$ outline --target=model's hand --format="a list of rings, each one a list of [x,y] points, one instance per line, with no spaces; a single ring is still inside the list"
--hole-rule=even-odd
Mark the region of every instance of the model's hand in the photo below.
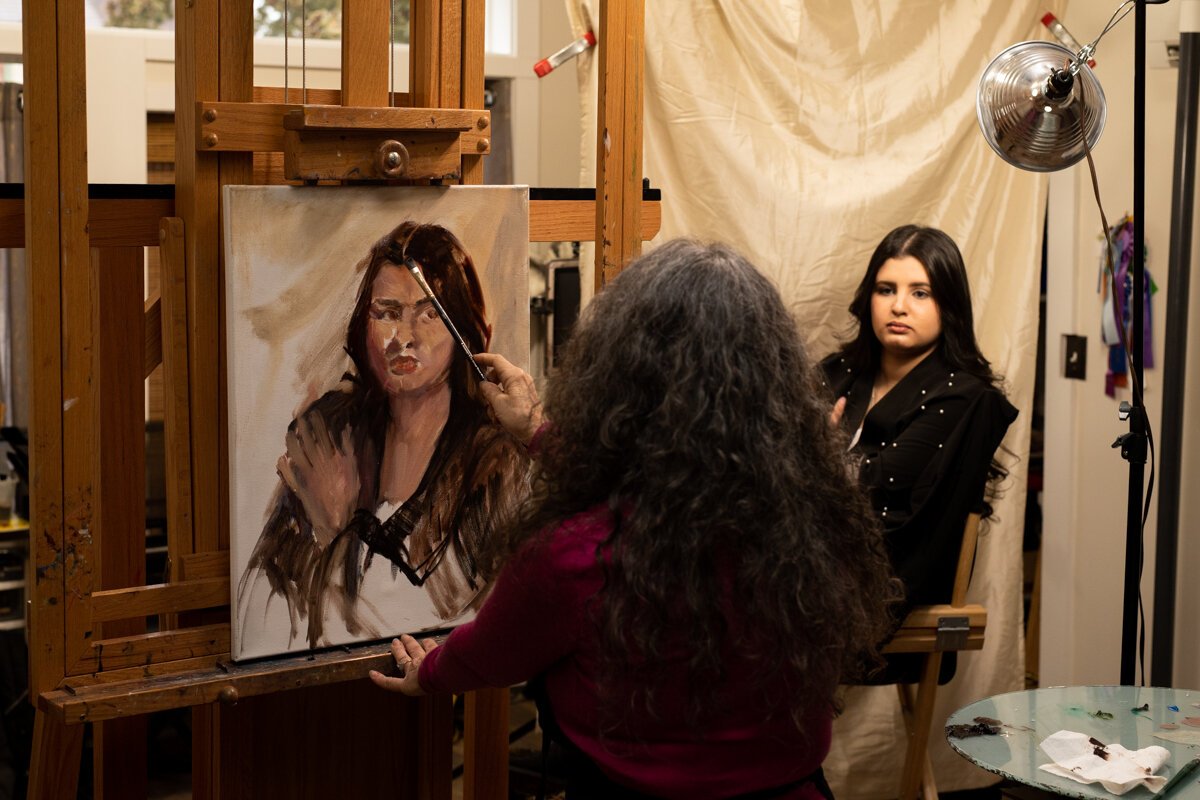
[[[846,397],[843,396],[836,401],[830,413],[830,421],[831,427],[836,428],[838,427],[843,416],[847,402]]]
[[[524,444],[529,444],[542,422],[542,407],[533,378],[527,373],[498,354],[482,353],[475,355],[476,362],[489,371],[489,381],[479,384],[481,393],[489,404],[496,419],[507,431]]]
[[[388,677],[375,670],[369,672],[370,679],[378,686],[389,691],[399,692],[408,696],[417,697],[426,694],[419,684],[418,677],[419,668],[426,654],[437,648],[437,643],[430,638],[419,641],[407,634],[392,640],[391,649],[393,657],[402,677]]]
[[[276,464],[282,480],[300,501],[311,524],[319,547],[324,548],[347,526],[356,508],[360,489],[357,461],[351,444],[349,425],[336,436],[330,432],[320,414],[310,413],[297,418],[286,435],[286,451]]]

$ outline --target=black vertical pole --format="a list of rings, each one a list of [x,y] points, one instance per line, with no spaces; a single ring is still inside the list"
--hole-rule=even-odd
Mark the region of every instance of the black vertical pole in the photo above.
[[[1186,371],[1190,270],[1194,206],[1197,136],[1197,101],[1200,91],[1200,31],[1181,31],[1178,82],[1171,221],[1162,382],[1163,394],[1159,444],[1159,468],[1151,672],[1151,685],[1172,686],[1173,676],[1180,482],[1183,406]]]
[[[1130,350],[1132,364],[1133,406],[1129,415],[1130,437],[1123,453],[1129,461],[1129,471],[1121,663],[1121,685],[1131,685],[1135,683],[1142,551],[1141,531],[1146,445],[1146,424],[1142,397],[1143,363],[1144,243],[1145,107],[1145,46],[1146,12],[1144,0],[1135,2],[1135,38],[1133,192],[1134,239],[1133,244]]]

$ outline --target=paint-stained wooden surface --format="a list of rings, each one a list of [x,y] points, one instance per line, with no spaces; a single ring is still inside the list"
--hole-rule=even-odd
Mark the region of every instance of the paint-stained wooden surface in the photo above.
[[[211,702],[231,702],[274,692],[357,681],[373,669],[384,671],[395,670],[388,644],[373,644],[240,664],[224,659],[216,667],[175,674],[164,674],[126,682],[95,682],[82,678],[69,680],[69,688],[43,693],[38,706],[72,723],[97,721]],[[373,693],[361,695],[364,707],[380,708],[378,702],[394,696],[371,686]],[[282,741],[288,737],[289,731],[282,728],[275,736]],[[309,762],[293,760],[292,766],[297,769]],[[295,693],[289,696],[297,700],[303,693]],[[343,706],[340,713],[347,713],[351,708]]]
[[[23,216],[31,316],[30,347],[30,513],[31,558],[34,580],[29,592],[31,698],[58,685],[65,672],[64,546],[62,432],[62,389],[60,232],[57,3],[24,0],[22,33],[24,57],[24,142],[27,209]],[[82,732],[63,733],[56,724],[47,728],[39,717],[34,744],[32,787],[45,787],[43,796],[52,797],[49,780],[55,778],[45,760],[57,746],[73,745],[77,762]]]
[[[230,650],[230,624],[222,623],[126,636],[101,639],[90,643],[99,669],[109,671],[155,663],[161,664],[207,656],[223,656],[227,658]]]
[[[87,637],[95,633],[89,613],[89,594],[100,586],[101,557],[93,534],[97,527],[98,477],[96,457],[101,444],[99,425],[99,385],[97,355],[99,332],[96,316],[99,257],[89,246],[86,221],[87,205],[86,159],[78,152],[68,159],[60,148],[60,193],[64,203],[60,220],[60,249],[62,330],[63,488],[65,524],[64,561],[66,568],[65,600],[67,619],[67,674],[88,670],[89,665],[81,662]],[[74,108],[77,89],[66,90],[68,79],[84,85],[84,66],[74,54],[69,58],[60,50],[59,67],[60,97],[60,125],[79,112],[78,126],[86,131],[86,108]],[[59,0],[59,46],[78,41],[79,56],[83,50],[83,16],[63,9],[73,4]]]
[[[642,152],[644,0],[601,0],[600,11],[597,162],[596,249],[595,288],[599,290],[619,273],[629,261],[640,253],[641,240]]]

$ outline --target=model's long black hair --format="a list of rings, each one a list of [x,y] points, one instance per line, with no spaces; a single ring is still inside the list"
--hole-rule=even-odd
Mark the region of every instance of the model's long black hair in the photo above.
[[[938,345],[941,355],[951,368],[971,374],[1001,392],[1005,391],[1003,378],[995,373],[979,348],[974,331],[973,309],[965,264],[959,248],[951,237],[939,229],[911,224],[895,228],[882,239],[869,260],[867,269],[848,308],[857,322],[857,330],[842,352],[853,371],[868,371],[873,375],[880,369],[881,347],[872,323],[871,304],[879,269],[890,259],[911,256],[923,265],[928,276],[932,296],[940,314],[941,336]],[[989,466],[982,515],[985,519],[993,517],[993,503],[999,496],[1001,484],[1009,472],[995,456]]]
[[[848,308],[858,324],[852,340],[845,347],[844,354],[850,367],[856,371],[867,370],[873,373],[879,370],[881,349],[872,324],[871,307],[878,272],[889,259],[912,256],[926,268],[933,298],[940,315],[942,332],[939,345],[943,357],[952,368],[969,373],[1000,389],[1002,382],[981,352],[975,336],[972,305],[966,269],[960,250],[952,238],[939,229],[909,224],[895,228],[886,235],[873,252],[864,275]]]
[[[615,527],[597,554],[607,576],[597,618],[606,661],[602,686],[640,685],[632,694],[614,699],[654,707],[657,673],[669,653],[685,652],[695,720],[710,712],[731,651],[754,659],[763,684],[782,675],[792,690],[777,702],[788,705],[798,721],[810,711],[831,707],[834,689],[888,633],[887,604],[899,594],[868,503],[846,467],[846,439],[830,425],[828,407],[794,322],[772,283],[729,247],[675,240],[636,260],[592,302],[570,341],[544,400],[548,420],[530,504],[505,543],[511,554],[575,514],[602,504],[610,510]],[[726,617],[732,603],[736,624]]]

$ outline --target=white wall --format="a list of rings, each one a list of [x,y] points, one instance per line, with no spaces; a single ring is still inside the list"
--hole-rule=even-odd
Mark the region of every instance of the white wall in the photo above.
[[[1046,442],[1040,684],[1045,685],[1119,682],[1128,466],[1109,445],[1129,427],[1117,418],[1117,403],[1131,394],[1120,389],[1115,400],[1103,394],[1108,349],[1100,342],[1100,298],[1096,291],[1101,224],[1085,162],[1052,177],[1047,314]],[[1171,193],[1177,69],[1148,69],[1146,85],[1146,193],[1145,238],[1149,251],[1147,266],[1160,290],[1152,308],[1155,363],[1162,360]],[[1132,208],[1133,82],[1134,19],[1132,14],[1099,43],[1096,71],[1108,101],[1107,125],[1095,154],[1102,199],[1111,225]],[[1176,686],[1200,686],[1200,655],[1193,633],[1199,623],[1196,589],[1183,580],[1178,607]],[[1181,556],[1190,563],[1191,575],[1200,564],[1200,552],[1186,522],[1200,507],[1200,466],[1195,457],[1200,435],[1193,433],[1185,444]],[[1081,42],[1096,38],[1116,4],[1073,2],[1061,19]],[[1088,376],[1084,382],[1062,378],[1061,334],[1072,333],[1088,336]],[[1147,615],[1152,615],[1156,502],[1146,528],[1143,598]],[[1145,397],[1149,421],[1156,431],[1160,426],[1162,373],[1154,368],[1146,370]],[[1195,388],[1198,355],[1194,346],[1190,354],[1193,390],[1186,401],[1189,417],[1200,420],[1200,399]],[[1164,7],[1151,5],[1147,16],[1172,12]],[[1147,669],[1151,644],[1146,642]]]
[[[580,177],[580,149],[581,121],[579,111],[580,97],[576,61],[571,60],[539,80],[539,123],[541,146],[539,165],[539,184],[548,187],[576,187]],[[542,11],[540,36],[541,48],[540,57],[547,56],[574,40],[568,14],[563,0],[541,0]]]

